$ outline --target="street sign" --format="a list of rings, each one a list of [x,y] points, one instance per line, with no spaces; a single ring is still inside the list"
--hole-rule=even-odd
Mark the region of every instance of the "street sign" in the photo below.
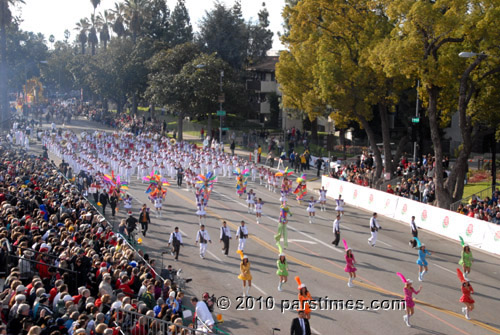
[[[412,118],[412,123],[419,123],[420,122],[420,118],[418,117],[414,117],[416,118]]]
[[[225,95],[223,92],[222,94],[218,96],[218,102],[220,103],[224,103],[225,101]]]
[[[216,115],[219,116],[226,116],[226,111],[220,110],[219,112],[218,110]]]
[[[225,127],[224,128],[223,126],[222,131],[229,131],[229,128]]]

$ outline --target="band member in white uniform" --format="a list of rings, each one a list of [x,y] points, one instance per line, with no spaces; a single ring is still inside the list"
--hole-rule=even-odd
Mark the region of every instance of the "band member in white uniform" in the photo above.
[[[199,217],[199,224],[201,225],[206,222],[205,200],[205,199],[202,198],[204,197],[200,197],[198,198],[197,207],[197,211],[196,213]]]
[[[199,243],[200,247],[200,256],[203,260],[205,257],[205,255],[207,247],[207,243],[212,243],[212,242],[208,233],[205,229],[205,225],[201,224],[200,229],[197,233],[196,239],[195,243]]]
[[[280,200],[281,204],[286,203],[287,201],[287,192],[283,190],[280,191],[281,196],[279,200]]]
[[[247,199],[246,201],[248,205],[248,213],[253,213],[255,209],[255,202],[256,196],[252,189],[250,189],[250,190],[247,194]]]
[[[370,226],[371,236],[368,240],[368,245],[369,243],[372,247],[375,246],[377,240],[378,230],[382,228],[378,223],[377,220],[377,213],[373,213],[373,215],[371,219],[370,220]]]
[[[322,187],[319,191],[319,195],[320,195],[319,199],[321,211],[326,211],[326,203],[327,197],[326,199],[327,190],[326,190],[323,185]]]
[[[237,231],[236,234],[239,240],[238,246],[238,250],[244,251],[245,244],[248,237],[248,230],[246,226],[245,227],[245,223],[242,219],[241,224],[240,226],[239,226]]]
[[[255,203],[256,222],[258,224],[260,224],[260,220],[262,213],[263,202],[261,198],[260,197],[257,201],[256,205]]]
[[[344,201],[341,196],[340,193],[338,199],[336,199],[336,210],[338,214],[343,215],[344,213]]]
[[[315,216],[315,207],[314,209],[315,204],[319,201],[315,201],[313,196],[312,198],[311,196],[309,203],[309,204],[306,210],[308,212],[309,218],[309,223],[312,224],[314,220]]]
[[[125,198],[123,199],[124,207],[127,211],[128,212],[132,207],[132,198],[127,194]]]
[[[162,202],[162,198],[161,195],[159,195],[154,198],[154,206],[156,210],[156,217],[161,217]]]

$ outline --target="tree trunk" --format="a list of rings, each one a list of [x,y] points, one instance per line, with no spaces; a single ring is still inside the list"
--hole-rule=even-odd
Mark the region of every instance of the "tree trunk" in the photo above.
[[[382,173],[383,167],[383,165],[381,155],[381,153],[376,144],[377,144],[376,141],[375,134],[369,123],[365,117],[360,115],[357,115],[357,116],[361,123],[368,137],[370,144],[370,146],[374,154],[376,169],[374,179],[376,182],[380,177]]]
[[[311,139],[314,144],[318,145],[318,121],[316,117],[311,123]]]
[[[0,121],[1,123],[0,128],[5,130],[10,128],[9,115],[8,97],[7,86],[7,80],[8,80],[6,72],[7,63],[6,48],[7,39],[6,34],[6,26],[4,22],[0,28]],[[4,10],[8,10],[8,3],[4,4],[1,6],[7,6]]]
[[[461,133],[463,146],[458,158],[445,184],[446,191],[452,196],[453,201],[457,201],[461,199],[463,195],[464,183],[467,162],[472,149],[472,144],[473,128],[471,118],[466,115],[467,108],[471,97],[474,92],[474,88],[468,85],[470,74],[486,57],[485,55],[479,55],[467,68],[463,73],[460,79],[459,90],[458,112],[459,118],[459,126]]]
[[[178,115],[177,130],[177,139],[178,141],[182,141],[183,139],[183,126],[184,112],[182,112],[180,111]]]
[[[492,149],[492,162],[491,166],[492,182],[492,186],[491,184],[492,190],[492,194],[495,192],[496,188],[496,153],[497,143],[496,139],[495,134],[493,134]]]
[[[209,113],[207,113],[207,136],[210,136],[211,138],[212,130],[212,115],[209,111]]]
[[[379,104],[378,107],[380,116],[383,144],[383,148],[385,160],[384,164],[385,172],[390,174],[390,180],[393,176],[394,171],[393,166],[393,159],[392,155],[391,146],[390,130],[387,110],[387,106],[383,104]]]
[[[395,155],[393,157],[393,161],[392,168],[393,166],[393,171],[396,171],[398,165],[403,151],[405,147],[408,142],[409,138],[407,135],[406,135],[401,138],[397,147]]]
[[[431,86],[426,88],[429,100],[428,107],[428,113],[430,126],[431,138],[433,144],[435,161],[434,174],[434,179],[436,191],[436,205],[441,208],[449,209],[451,202],[451,196],[444,187],[443,168],[443,155],[440,135],[439,132],[439,124],[437,108],[439,93],[439,87]]]

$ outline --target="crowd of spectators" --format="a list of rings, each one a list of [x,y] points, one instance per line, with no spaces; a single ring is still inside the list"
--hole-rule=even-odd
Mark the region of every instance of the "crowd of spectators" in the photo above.
[[[119,234],[115,234],[111,226],[78,191],[76,187],[65,179],[46,158],[33,156],[0,146],[0,276],[3,289],[0,293],[0,301],[2,306],[0,334],[16,335],[21,334],[87,334],[99,334],[114,335],[121,333],[129,333],[133,335],[145,335],[150,327],[155,327],[145,316],[173,322],[177,325],[182,324],[183,293],[170,279],[162,280],[152,266],[153,262],[147,255],[133,249]],[[141,316],[125,330],[117,326],[124,310],[134,312]],[[177,334],[192,334],[190,329],[172,329]]]
[[[472,196],[467,204],[460,204],[458,207],[457,212],[477,219],[482,220],[496,224],[500,226],[500,208],[498,207],[498,203],[500,196],[500,191],[498,188],[492,193],[492,197],[486,197],[482,199],[475,195]]]

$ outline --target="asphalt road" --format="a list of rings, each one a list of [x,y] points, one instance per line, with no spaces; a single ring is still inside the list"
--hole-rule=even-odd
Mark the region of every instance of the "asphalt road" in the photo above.
[[[227,310],[216,309],[216,313],[223,314],[224,322],[221,328],[233,334],[272,334],[272,328],[282,329],[275,334],[289,334],[292,319],[296,317],[296,313],[286,309],[287,303],[297,299],[297,285],[293,277],[300,276],[315,299],[343,300],[346,307],[351,301],[364,303],[364,310],[349,310],[336,308],[313,311],[310,323],[315,334],[473,334],[500,334],[500,322],[498,315],[500,304],[500,258],[473,249],[474,262],[469,278],[475,291],[476,308],[471,314],[472,320],[466,320],[461,312],[460,283],[456,275],[461,248],[458,243],[421,230],[419,236],[433,254],[429,258],[429,270],[423,283],[417,281],[417,251],[407,246],[411,236],[409,226],[380,217],[379,222],[383,228],[379,233],[379,239],[375,248],[368,245],[370,213],[347,206],[341,225],[341,238],[346,239],[357,260],[358,277],[353,288],[346,287],[348,276],[344,271],[344,250],[333,246],[332,222],[335,216],[333,201],[329,199],[327,212],[317,210],[315,224],[309,224],[305,204],[299,206],[295,200],[289,202],[292,214],[288,229],[289,248],[285,251],[289,265],[289,280],[281,293],[277,289],[276,263],[278,252],[273,236],[277,230],[279,211],[279,194],[270,192],[263,187],[249,181],[249,187],[265,202],[260,225],[255,223],[255,215],[247,213],[246,202],[235,195],[234,178],[219,178],[210,198],[206,224],[213,243],[209,245],[206,259],[200,259],[195,239],[199,226],[195,210],[195,198],[193,192],[176,186],[169,187],[161,219],[152,215],[152,222],[143,243],[145,250],[161,263],[161,252],[165,251],[170,233],[175,226],[179,226],[184,240],[179,262],[175,263],[170,255],[165,256],[164,265],[171,264],[176,268],[182,267],[184,276],[193,278],[186,291],[187,296],[198,296],[207,291],[219,297],[226,297],[231,304]],[[421,284],[424,288],[416,298],[415,315],[411,318],[412,328],[407,327],[402,318],[405,312],[398,307],[386,310],[370,308],[372,301],[388,304],[403,297],[403,284],[395,272],[401,272],[413,281],[416,288]],[[254,299],[242,299],[242,282],[238,279],[240,258],[236,252],[237,242],[234,235],[241,219],[246,221],[250,234],[244,253],[249,257],[253,279],[251,293]],[[146,186],[134,178],[128,191],[134,199],[134,213],[138,212],[140,205],[147,203],[152,207],[145,193]],[[222,219],[227,221],[233,235],[229,258],[222,255],[219,240],[219,229]],[[68,126],[78,132],[96,127],[96,123],[77,121]],[[120,210],[114,222],[125,216],[125,210]],[[310,188],[319,187],[319,182],[309,183]]]

